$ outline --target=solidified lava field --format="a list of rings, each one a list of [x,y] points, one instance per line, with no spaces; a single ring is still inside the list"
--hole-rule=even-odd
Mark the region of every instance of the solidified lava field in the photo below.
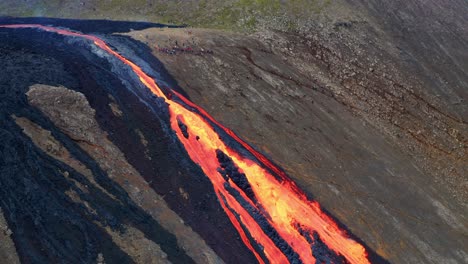
[[[129,37],[110,34],[162,25],[154,24],[99,21],[0,19],[1,106],[0,151],[1,155],[0,204],[20,261],[24,263],[193,263],[363,263],[386,262],[312,200],[276,165],[188,99],[185,94],[147,47]]]

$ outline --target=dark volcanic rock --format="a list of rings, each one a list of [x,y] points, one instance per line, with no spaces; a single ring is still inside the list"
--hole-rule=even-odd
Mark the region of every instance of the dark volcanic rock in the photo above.
[[[1,100],[0,159],[0,203],[21,261],[37,263],[63,262],[68,263],[94,263],[98,261],[109,263],[146,263],[152,259],[177,263],[219,263],[223,260],[238,262],[253,262],[254,257],[241,241],[217,201],[210,183],[174,139],[164,122],[167,113],[166,106],[150,96],[136,83],[129,84],[135,79],[126,68],[109,58],[97,56],[86,41],[33,30],[15,30],[1,29],[0,61],[5,68],[0,75]],[[113,44],[126,46],[124,38],[113,38]],[[140,100],[153,100],[154,104],[145,104]],[[231,251],[223,250],[229,245]]]
[[[139,174],[125,159],[123,154],[107,137],[94,118],[95,112],[89,105],[83,94],[60,87],[54,87],[42,85],[34,85],[27,93],[29,101],[32,105],[38,108],[50,118],[57,127],[63,131],[96,161],[102,169],[106,171],[110,178],[126,190],[130,198],[157,220],[163,228],[174,234],[180,246],[184,248],[192,258],[199,262],[211,261],[216,262],[220,261],[216,255],[195,232],[185,225],[183,220],[167,206],[162,197],[155,193]],[[124,227],[128,231],[120,235],[111,233],[113,240],[119,242],[119,246],[126,252],[138,263],[158,263],[167,262],[167,256],[165,252],[171,252],[163,243],[156,241],[159,245],[140,237],[146,235],[133,226]],[[37,126],[23,120],[17,121],[38,146],[56,159],[68,164],[87,178],[91,183],[116,199],[113,195],[108,193],[101,185],[96,182],[91,172],[83,165],[72,158],[68,152],[63,150],[63,146],[48,147],[51,145],[40,146],[44,143],[55,139],[40,139],[30,130],[38,130]],[[163,237],[164,231],[160,230],[156,232]],[[153,229],[158,229],[158,225],[153,225]],[[75,198],[76,202],[83,202]],[[84,191],[89,192],[85,186]],[[57,145],[57,141],[51,143]],[[55,149],[59,151],[48,151]]]

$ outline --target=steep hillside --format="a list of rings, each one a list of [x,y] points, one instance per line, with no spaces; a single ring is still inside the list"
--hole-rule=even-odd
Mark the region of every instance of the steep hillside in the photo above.
[[[467,213],[468,185],[468,6],[464,0],[445,2],[435,0],[387,1],[348,0],[326,1],[144,1],[105,1],[57,2],[27,1],[16,3],[7,0],[0,3],[0,15],[136,20],[190,25],[184,28],[161,28],[151,23],[0,18],[0,23],[41,23],[64,27],[103,37],[114,49],[134,60],[165,89],[180,92],[281,167],[309,197],[317,201],[351,236],[368,249],[373,260],[395,263],[463,263],[468,261]],[[187,263],[254,262],[256,257],[245,244],[223,209],[209,180],[165,126],[164,106],[141,91],[136,78],[78,41],[31,31],[0,29],[0,60],[5,69],[0,75],[1,105],[1,207],[5,221],[0,217],[0,223],[7,242],[0,247],[0,255],[15,261],[63,259],[85,262],[118,261],[144,263]]]
[[[465,241],[465,206],[463,202],[466,196],[466,124],[456,111],[453,117],[445,113],[451,106],[432,97],[425,99],[423,87],[414,85],[401,66],[395,63],[394,54],[384,53],[383,58],[369,56],[380,52],[369,46],[365,55],[370,61],[352,60],[359,53],[343,53],[338,55],[324,45],[323,39],[308,39],[280,32],[258,33],[250,37],[208,30],[184,29],[149,29],[128,34],[154,48],[154,53],[167,67],[170,73],[193,99],[224,123],[280,163],[297,182],[343,222],[355,234],[392,262],[403,263],[455,260],[461,256],[456,252],[464,247],[458,241]],[[454,153],[449,155],[437,144],[449,144],[455,148]],[[447,131],[458,131],[453,136]],[[446,254],[454,249],[452,257]],[[387,61],[384,66],[378,61]]]

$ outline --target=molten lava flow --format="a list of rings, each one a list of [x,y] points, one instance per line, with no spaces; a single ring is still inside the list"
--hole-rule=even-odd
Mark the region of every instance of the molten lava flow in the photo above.
[[[97,46],[130,67],[144,85],[157,96],[163,98],[168,104],[171,126],[192,160],[199,165],[212,183],[221,205],[245,244],[254,254],[259,262],[285,263],[292,262],[313,263],[327,261],[338,261],[354,263],[369,263],[366,250],[363,246],[351,238],[327,215],[323,212],[317,202],[308,200],[306,196],[284,172],[242,140],[230,130],[221,125],[206,112],[175,91],[172,91],[173,96],[166,96],[153,79],[143,72],[141,68],[112,49],[102,40],[95,36],[87,35],[53,27],[30,24],[0,26],[6,28],[35,28],[68,36],[79,37],[91,40]],[[234,140],[251,153],[257,160],[249,159],[227,145],[216,131],[215,127],[221,129]]]

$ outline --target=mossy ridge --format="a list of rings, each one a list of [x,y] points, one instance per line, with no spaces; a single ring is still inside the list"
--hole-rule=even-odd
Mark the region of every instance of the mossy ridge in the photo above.
[[[66,2],[57,0],[38,3],[20,2],[16,5],[0,4],[1,9],[0,15],[21,16],[45,16],[67,18],[109,19],[146,21],[173,24],[185,24],[190,26],[246,32],[254,31],[260,27],[291,30],[297,27],[298,23],[320,13],[331,4],[332,0],[230,0],[224,1],[208,0],[176,1],[158,0],[154,1],[138,0],[133,1],[115,0],[106,0],[100,1],[92,0],[81,2]]]

